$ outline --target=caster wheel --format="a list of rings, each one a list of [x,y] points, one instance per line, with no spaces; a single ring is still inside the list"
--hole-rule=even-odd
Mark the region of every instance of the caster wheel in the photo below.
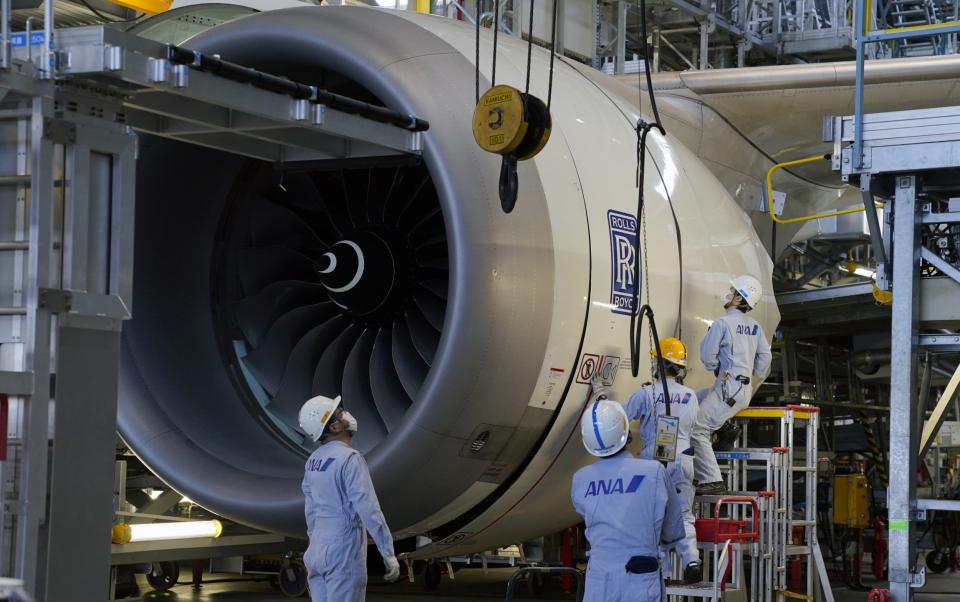
[[[147,573],[146,578],[150,586],[156,591],[166,591],[173,587],[177,582],[179,578],[180,568],[177,562],[156,562],[151,564],[151,571]]]
[[[939,574],[944,572],[949,566],[949,558],[947,554],[939,550],[935,550],[927,554],[926,559],[926,566],[931,572]]]
[[[300,562],[292,562],[282,568],[278,576],[278,585],[280,590],[285,596],[293,598],[303,596],[308,591],[308,576],[306,568]]]

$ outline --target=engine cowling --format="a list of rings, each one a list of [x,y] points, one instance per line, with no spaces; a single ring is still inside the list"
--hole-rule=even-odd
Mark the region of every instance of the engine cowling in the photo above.
[[[553,138],[537,159],[520,163],[520,198],[513,214],[503,214],[497,195],[499,159],[478,149],[469,130],[474,98],[474,30],[449,20],[393,11],[340,7],[308,7],[247,16],[207,31],[185,45],[229,60],[421,116],[430,121],[421,164],[381,158],[280,169],[199,147],[150,138],[140,146],[133,319],[125,329],[118,427],[130,446],[159,477],[203,506],[240,522],[295,535],[303,535],[302,470],[311,446],[296,429],[296,410],[312,394],[340,395],[361,426],[355,443],[365,453],[384,512],[398,536],[429,533],[448,538],[444,553],[519,540],[575,522],[566,495],[569,475],[587,459],[574,432],[588,392],[587,371],[600,368],[621,397],[635,387],[626,350],[635,208],[635,93],[592,70],[558,60],[552,100]],[[742,212],[699,160],[678,142],[652,134],[649,146],[643,294],[655,309],[660,334],[680,333],[694,354],[732,274],[755,273],[770,290],[770,262]],[[497,82],[523,85],[526,45],[501,38]],[[531,92],[546,100],[548,53],[534,52]],[[779,315],[769,300],[756,313],[769,333]],[[490,57],[492,38],[482,36],[481,57]],[[691,381],[705,385],[711,375],[694,372]]]

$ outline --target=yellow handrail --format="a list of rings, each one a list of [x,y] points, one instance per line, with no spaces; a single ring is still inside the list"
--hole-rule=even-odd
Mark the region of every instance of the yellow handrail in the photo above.
[[[821,160],[829,160],[831,157],[830,153],[825,155],[817,155],[785,162],[775,164],[767,171],[766,180],[766,187],[768,212],[772,220],[778,224],[789,224],[854,213],[859,212],[863,212],[865,208],[848,209],[791,218],[783,219],[778,217],[775,211],[773,193],[773,185],[772,181],[773,175],[777,170],[787,167],[811,163]],[[877,208],[882,207],[877,204]]]
[[[932,23],[899,27],[887,28],[880,30],[883,33],[893,33],[909,31],[918,31],[930,29],[955,26],[960,25],[960,21],[956,20],[948,21],[937,23]],[[933,34],[936,35],[943,35],[941,34]]]

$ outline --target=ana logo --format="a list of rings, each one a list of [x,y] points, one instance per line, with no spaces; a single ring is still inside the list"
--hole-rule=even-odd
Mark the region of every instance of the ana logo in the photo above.
[[[634,475],[624,490],[623,480],[619,478],[615,479],[599,480],[589,482],[586,493],[584,497],[603,495],[608,495],[618,493],[635,493],[638,489],[645,478],[645,475]]]
[[[691,398],[691,394],[687,392],[681,400],[680,394],[672,394],[670,400],[671,404],[676,404],[683,405],[688,404]],[[656,402],[662,404],[664,403],[664,397],[661,391],[656,398]]]
[[[333,462],[334,462],[335,458],[319,459],[312,458],[308,460],[307,470],[313,472],[322,472],[326,471]]]
[[[759,327],[757,324],[752,327],[737,324],[736,333],[744,335],[753,336],[757,335]]]
[[[610,302],[613,307],[612,312],[629,315],[635,311],[632,305],[632,297],[636,286],[642,278],[642,273],[637,276],[638,283],[634,283],[634,269],[637,221],[633,215],[612,210],[608,210],[607,216],[610,235],[611,255],[611,293]]]

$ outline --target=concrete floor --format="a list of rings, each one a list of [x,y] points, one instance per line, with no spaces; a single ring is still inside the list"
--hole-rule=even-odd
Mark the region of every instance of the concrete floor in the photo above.
[[[479,599],[504,600],[507,581],[513,569],[492,569],[485,576],[481,570],[465,570],[456,573],[456,579],[452,581],[445,577],[436,591],[426,593],[420,583],[372,584],[368,587],[367,602],[384,602],[400,600],[421,600],[433,602],[454,602]],[[246,583],[229,582],[207,584],[195,592],[189,585],[178,586],[167,592],[160,593],[152,592],[144,594],[142,601],[164,602],[285,602],[291,599],[278,593],[267,583]],[[960,574],[929,575],[927,585],[916,597],[916,602],[954,602],[960,599]],[[565,596],[560,592],[558,582],[548,583],[548,590],[543,597],[533,598],[527,594],[525,586],[519,588],[517,599],[560,600],[571,600],[573,596]],[[857,592],[842,588],[834,588],[835,602],[861,602],[866,600],[866,592]],[[210,579],[231,577],[227,575],[206,575]],[[150,591],[141,577],[144,592]]]
[[[455,602],[465,600],[505,600],[506,582],[515,570],[513,568],[492,569],[485,575],[482,570],[464,569],[456,572],[454,581],[445,576],[436,590],[427,592],[419,581],[412,584],[405,581],[390,584],[372,582],[368,587],[366,601],[371,602],[380,602],[406,600],[423,600],[433,602]],[[292,599],[277,592],[267,583],[231,582],[206,584],[198,591],[187,585],[177,586],[166,592],[152,592],[141,575],[138,580],[145,595],[140,600],[154,602],[286,602]],[[549,583],[544,595],[535,599],[545,601],[572,600],[573,596],[563,596],[558,581]],[[534,599],[526,593],[526,585],[521,583],[516,592],[516,599]],[[203,579],[231,578],[231,575],[205,575]]]

